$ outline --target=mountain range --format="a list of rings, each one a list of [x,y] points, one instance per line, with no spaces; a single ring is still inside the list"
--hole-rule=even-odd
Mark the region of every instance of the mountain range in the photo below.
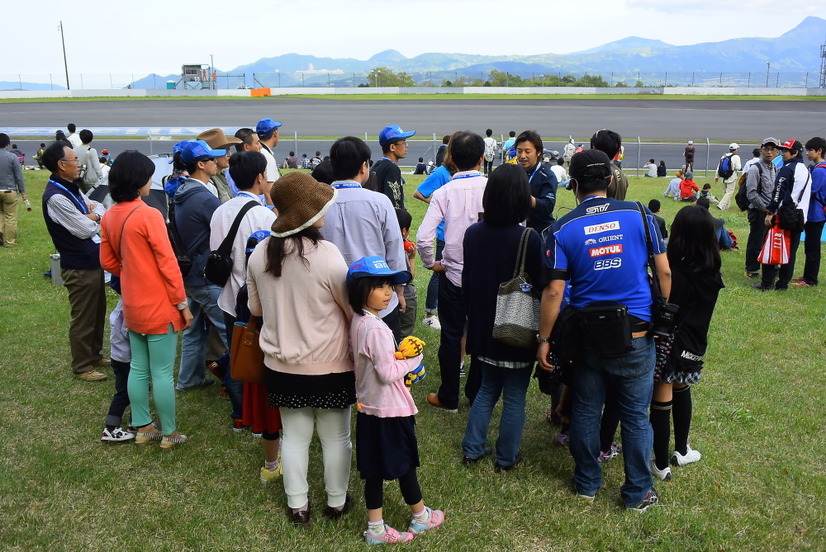
[[[771,86],[818,86],[821,63],[821,45],[826,43],[826,19],[810,16],[794,28],[775,38],[742,38],[680,46],[671,45],[662,41],[632,36],[593,48],[568,54],[508,55],[493,56],[452,53],[427,53],[408,58],[395,50],[386,50],[366,59],[320,57],[291,53],[265,58],[227,70],[217,70],[219,88],[254,87],[314,87],[367,85],[367,74],[374,68],[385,67],[396,73],[404,72],[411,76],[416,84],[442,85],[446,81],[485,83],[493,70],[528,79],[542,75],[600,75],[611,85],[621,82],[633,87],[638,81],[647,86],[681,85],[714,86],[761,86],[770,81]],[[149,75],[132,83],[133,88],[151,88],[156,84],[181,78],[174,75]]]

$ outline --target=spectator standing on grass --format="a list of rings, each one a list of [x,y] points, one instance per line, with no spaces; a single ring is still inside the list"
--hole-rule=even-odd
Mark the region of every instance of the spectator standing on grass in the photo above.
[[[177,190],[173,199],[175,224],[183,248],[192,261],[192,268],[184,278],[187,298],[194,320],[182,335],[180,366],[176,390],[189,391],[212,385],[215,380],[205,377],[206,361],[206,345],[209,332],[207,318],[215,326],[225,350],[227,346],[225,335],[224,314],[218,306],[218,301],[222,288],[206,280],[204,276],[204,267],[210,251],[210,221],[215,211],[221,204],[217,197],[207,189],[207,184],[218,171],[216,159],[226,155],[226,150],[214,150],[203,140],[183,142],[180,157],[189,175]]]
[[[26,187],[21,166],[16,157],[8,151],[10,143],[10,137],[4,133],[0,133],[0,244],[5,247],[10,248],[17,246],[17,228],[19,199],[27,200]]]
[[[761,148],[754,148],[752,152],[753,157],[744,163],[742,169],[741,175],[743,174],[747,174],[750,167],[755,163],[759,162],[761,155]]]
[[[69,131],[69,135],[65,138],[71,145],[72,148],[76,148],[82,145],[82,140],[80,136],[76,132],[76,125],[73,123],[69,123],[67,126],[67,130]]]
[[[696,149],[692,140],[689,140],[684,150],[685,167],[683,168],[687,171],[693,171],[694,160],[696,151]]]
[[[57,130],[55,133],[55,141],[60,143],[68,147],[73,149],[75,147],[67,138],[65,134],[62,130]],[[78,140],[79,143],[79,137]]]
[[[596,149],[604,152],[610,159],[614,159],[623,149],[621,137],[618,133],[607,129],[603,129],[596,132],[591,138],[590,143],[591,149]],[[609,183],[606,196],[621,200],[625,200],[628,188],[628,181],[627,177],[618,164],[612,161],[611,166],[613,179]]]
[[[484,162],[483,169],[483,174],[488,175],[492,171],[498,145],[496,139],[492,137],[492,129],[487,128],[485,132],[486,136],[484,140],[485,144]]]
[[[415,268],[416,248],[414,243],[408,240],[413,221],[412,216],[409,212],[399,209],[395,209],[403,241],[406,260],[406,269],[411,275],[411,280],[403,284],[403,293],[405,300],[405,311],[400,313],[400,326],[402,339],[409,336],[413,335],[415,327],[418,311],[418,297],[417,292],[413,278],[415,278]]]
[[[437,150],[436,155],[435,163],[437,167],[441,166],[443,164],[446,152],[447,152],[447,146],[450,139],[450,135],[444,135],[442,141]]]
[[[550,168],[541,162],[541,157],[544,150],[542,139],[536,131],[526,130],[519,134],[515,142],[516,146],[518,163],[526,171],[531,191],[531,207],[527,220],[527,225],[539,233],[554,222],[553,211],[555,206],[558,181],[555,175]]]
[[[149,194],[155,166],[149,158],[137,151],[127,151],[118,156],[109,177],[110,191],[115,204],[106,214],[102,223],[100,257],[102,266],[120,279],[123,302],[123,322],[128,330],[132,357],[127,386],[132,412],[132,421],[137,430],[136,441],[139,445],[161,440],[161,449],[169,449],[189,439],[176,430],[176,405],[173,374],[177,345],[177,332],[188,327],[194,319],[187,303],[184,285],[167,233],[164,219],[158,210],[148,206],[141,199]],[[153,426],[149,406],[150,379],[156,409],[161,423],[161,431]]]
[[[272,184],[266,181],[266,157],[259,152],[249,152],[236,153],[230,160],[231,171],[236,175],[235,182],[239,189],[238,195],[215,209],[210,220],[209,250],[216,250],[228,235],[233,223],[243,207],[249,204],[255,205],[244,214],[231,245],[230,256],[233,260],[230,277],[221,289],[217,304],[221,311],[227,344],[231,344],[236,310],[236,297],[246,278],[246,258],[245,251],[248,238],[256,231],[270,228],[276,217],[271,210],[264,205],[259,196],[264,193],[268,193]],[[231,403],[233,426],[236,430],[241,428],[243,384],[231,378],[231,374],[225,374],[225,382]]]
[[[648,467],[652,442],[648,411],[652,395],[655,355],[653,339],[647,331],[652,318],[652,298],[647,269],[649,255],[653,255],[664,299],[669,296],[671,284],[665,249],[653,218],[647,210],[642,215],[636,205],[605,197],[611,175],[610,160],[602,151],[590,150],[573,156],[570,169],[572,188],[581,204],[554,224],[546,233],[546,249],[543,258],[548,283],[543,291],[537,357],[543,369],[549,370],[550,335],[557,322],[566,282],[571,281],[570,294],[571,303],[576,309],[603,300],[616,301],[626,306],[631,336],[623,334],[629,328],[622,323],[599,330],[602,338],[609,332],[630,345],[629,351],[615,357],[616,351],[603,351],[601,338],[592,338],[583,343],[584,351],[575,362],[577,369],[572,371],[572,407],[570,433],[570,449],[575,461],[574,484],[577,495],[581,500],[592,501],[602,485],[602,471],[598,460],[600,453],[600,420],[607,392],[611,391],[621,414],[625,483],[620,490],[626,508],[640,512],[659,502]],[[582,236],[610,238],[611,247],[587,243]],[[652,238],[649,250],[645,224]]]
[[[77,156],[79,165],[85,168],[85,173],[82,180],[82,192],[87,193],[98,184],[103,177],[101,166],[97,150],[91,147],[94,136],[92,132],[87,129],[82,129],[78,135],[82,145],[74,147],[74,151]]]
[[[323,456],[326,507],[323,512],[324,517],[337,520],[349,509],[351,502],[348,493],[352,446],[350,440],[351,406],[355,401],[355,380],[347,330],[353,313],[348,303],[345,281],[348,267],[335,245],[324,240],[319,230],[325,223],[325,214],[334,203],[338,190],[326,184],[319,183],[304,172],[291,172],[277,181],[271,191],[273,202],[279,210],[279,216],[272,225],[271,235],[255,248],[248,261],[247,281],[250,313],[263,319],[260,340],[265,365],[264,376],[269,406],[280,409],[283,428],[282,461],[284,490],[287,498],[288,517],[294,525],[306,527],[311,519],[308,478],[309,450],[314,431],[318,433]],[[398,226],[393,215],[392,221],[397,231]]]
[[[764,221],[764,225],[769,228],[783,218],[779,213],[780,207],[794,206],[798,212],[802,211],[804,224],[808,222],[808,213],[811,200],[811,174],[804,166],[802,154],[803,146],[799,141],[791,139],[778,146],[782,161],[779,166],[770,194],[770,199],[767,205]],[[760,284],[751,284],[755,289],[785,291],[793,275],[796,253],[802,232],[786,230],[791,234],[789,253],[789,263],[784,265],[762,265],[762,278]],[[773,287],[774,277],[780,276]],[[777,158],[773,161],[777,165]]]
[[[68,293],[71,312],[69,339],[72,356],[72,369],[75,377],[84,381],[104,381],[107,376],[96,368],[110,365],[110,361],[101,355],[106,313],[106,298],[103,269],[100,264],[100,221],[105,210],[101,204],[90,200],[82,193],[75,181],[78,177],[79,167],[78,159],[72,148],[62,142],[55,142],[48,147],[43,155],[43,163],[51,174],[42,197],[42,210],[47,229],[60,256],[61,276]]]
[[[495,472],[510,471],[521,462],[521,440],[525,419],[525,399],[535,360],[535,349],[509,346],[491,339],[496,314],[497,298],[500,284],[512,278],[524,232],[528,231],[525,262],[525,270],[531,282],[538,285],[541,278],[541,247],[539,235],[521,225],[530,211],[531,195],[525,172],[519,167],[505,164],[493,171],[486,186],[483,198],[484,215],[481,221],[470,226],[465,233],[463,242],[464,266],[462,273],[462,292],[468,316],[467,350],[481,373],[481,386],[471,408],[462,444],[464,465],[479,462],[485,455],[487,436],[493,409],[501,396],[503,404],[495,450]]]
[[[255,129],[260,141],[261,151],[267,159],[267,178],[268,182],[275,182],[281,176],[273,149],[274,150],[278,143],[279,139],[279,129],[282,123],[269,118],[264,118],[258,122]]]
[[[390,201],[386,196],[364,189],[363,185],[370,177],[369,159],[371,154],[369,147],[359,138],[350,136],[341,138],[334,143],[330,151],[334,180],[331,184],[337,193],[333,204],[327,213],[325,226],[319,231],[326,240],[336,245],[348,266],[364,256],[379,256],[386,259],[391,271],[405,270],[406,262],[403,241],[395,211]],[[401,342],[401,328],[400,317],[406,308],[403,286],[398,285],[388,307],[380,312],[380,316],[393,332],[397,340]]]
[[[744,275],[749,278],[760,278],[760,264],[758,260],[768,229],[764,223],[765,216],[768,212],[768,206],[771,201],[777,169],[773,161],[778,154],[777,146],[779,142],[776,138],[768,137],[763,140],[760,149],[760,160],[749,167],[746,180],[743,185],[747,187],[746,193],[749,203],[747,211],[747,219],[749,223],[749,233],[745,253],[745,270]]]
[[[706,352],[709,327],[719,292],[724,286],[720,272],[721,262],[714,221],[706,206],[693,205],[684,207],[677,213],[672,224],[672,235],[669,241],[667,256],[672,276],[670,302],[679,306],[676,316],[676,330],[667,360],[662,370],[655,370],[653,398],[650,413],[650,420],[653,431],[653,454],[649,465],[652,476],[665,481],[671,480],[671,468],[667,465],[682,466],[699,461],[702,455],[687,444],[692,415],[691,385],[699,382]],[[672,415],[674,422],[674,449],[669,448]]]
[[[782,156],[784,163],[777,173],[771,195],[771,200],[767,206],[767,212],[764,218],[764,223],[768,228],[773,225],[779,209],[782,205],[792,205],[797,209],[802,211],[804,224],[807,220],[811,196],[811,176],[802,159],[803,145],[797,140],[791,139],[778,146]],[[793,275],[797,249],[798,249],[801,235],[801,231],[790,231],[789,262],[778,268],[774,265],[762,265],[762,276],[760,284],[752,284],[753,288],[765,291],[773,289],[779,291],[783,291],[787,289]]]
[[[442,164],[418,186],[413,195],[414,198],[429,204],[434,192],[452,180],[452,175],[457,171],[451,159],[449,141],[452,136],[447,136],[448,140],[447,150]],[[425,305],[425,317],[422,322],[425,326],[435,330],[441,330],[441,325],[437,314],[438,310],[439,283],[440,273],[433,271],[428,283]],[[444,220],[442,220],[436,228],[435,261],[441,261],[445,245]]]
[[[404,132],[398,125],[391,125],[384,128],[379,134],[379,143],[382,149],[383,157],[371,168],[376,175],[378,186],[378,191],[389,198],[394,208],[405,209],[404,200],[405,200],[403,187],[405,183],[398,165],[398,161],[406,157],[408,149],[407,139],[415,135],[415,131]]]
[[[567,166],[570,167],[570,161],[575,152],[576,148],[573,138],[569,138],[569,141],[565,145],[563,149],[563,158]]]
[[[441,330],[438,358],[440,367],[441,384],[437,393],[428,393],[427,402],[434,406],[450,412],[458,412],[460,372],[463,361],[461,344],[467,322],[466,307],[462,292],[463,252],[462,242],[467,228],[478,221],[483,210],[482,198],[487,180],[479,171],[484,156],[484,142],[481,136],[468,131],[452,135],[450,142],[450,158],[457,170],[450,182],[433,192],[427,211],[417,233],[417,247],[423,266],[439,274],[439,307]],[[481,376],[471,363],[465,388],[465,394],[471,402],[475,399]],[[434,251],[437,226],[445,220],[445,245],[442,261],[436,261]]]
[[[826,162],[823,157],[826,153],[826,140],[820,137],[814,137],[805,144],[808,159],[815,164],[811,169],[811,195],[807,220],[805,226],[805,240],[804,244],[805,258],[804,272],[801,280],[792,284],[801,287],[817,286],[821,259],[821,242],[826,215]]]
[[[221,128],[214,128],[203,132],[196,137],[196,139],[205,141],[213,150],[222,150],[226,151],[226,155],[216,158],[216,163],[219,171],[214,175],[210,177],[210,181],[215,187],[218,193],[219,200],[222,204],[228,202],[234,195],[229,186],[226,172],[229,166],[229,161],[232,154],[229,147],[243,143],[239,138],[226,136]]]
[[[729,147],[729,152],[722,157],[715,173],[715,183],[719,181],[720,177],[720,168],[725,158],[729,158],[732,171],[731,175],[723,178],[723,183],[725,187],[724,193],[717,206],[721,210],[727,210],[730,206],[739,176],[742,169],[740,157],[737,154],[740,146],[736,143],[731,143]]]

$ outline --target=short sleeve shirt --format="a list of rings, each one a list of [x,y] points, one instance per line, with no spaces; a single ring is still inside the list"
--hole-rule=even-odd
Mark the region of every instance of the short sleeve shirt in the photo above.
[[[596,301],[607,300],[619,301],[627,306],[631,314],[645,321],[651,321],[652,294],[648,279],[648,249],[642,217],[636,203],[616,200],[611,198],[596,198],[585,201],[544,232],[544,251],[543,260],[547,279],[570,279],[570,301],[573,306],[579,308]],[[652,240],[653,254],[664,253],[666,249],[652,214],[644,208]]]

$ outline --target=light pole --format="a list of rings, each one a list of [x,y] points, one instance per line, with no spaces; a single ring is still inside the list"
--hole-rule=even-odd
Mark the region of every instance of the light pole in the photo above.
[[[59,30],[61,34],[62,50],[63,48],[64,67],[65,73],[67,90],[70,90],[70,86],[68,72],[66,52],[65,45],[64,34],[63,32],[62,19],[59,23],[58,31]]]
[[[217,83],[212,78],[213,72],[214,74],[214,58],[213,54],[210,54],[210,73],[208,77],[210,81],[210,88],[214,89],[215,88]]]
[[[770,62],[767,62],[767,69],[766,84],[766,88],[768,88],[769,84],[770,66],[771,65]]]
[[[281,87],[281,81],[280,70],[278,69],[276,69],[276,71],[278,78],[278,82],[279,90]]]

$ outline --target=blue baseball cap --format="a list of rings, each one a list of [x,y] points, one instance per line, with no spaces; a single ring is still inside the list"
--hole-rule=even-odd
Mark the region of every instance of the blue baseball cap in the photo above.
[[[264,118],[258,122],[255,129],[257,134],[261,135],[265,135],[282,126],[282,123],[274,120],[270,118]]]
[[[183,147],[183,145],[187,143],[186,139],[185,141],[181,141],[175,144],[172,148],[172,153],[173,155],[181,151]],[[174,161],[173,157],[169,159],[169,164],[172,164]]]
[[[408,138],[415,135],[416,131],[405,132],[397,125],[391,125],[384,128],[379,134],[379,142],[381,146],[384,146],[391,143]]]
[[[181,158],[183,162],[188,164],[199,160],[223,157],[227,154],[227,150],[223,149],[212,149],[203,139],[186,142],[181,145]]]
[[[411,273],[405,270],[399,271],[392,271],[383,257],[379,256],[367,256],[358,260],[349,267],[347,275],[347,283],[359,278],[370,277],[385,277],[392,282],[393,285],[399,285],[407,283],[412,279]]]

